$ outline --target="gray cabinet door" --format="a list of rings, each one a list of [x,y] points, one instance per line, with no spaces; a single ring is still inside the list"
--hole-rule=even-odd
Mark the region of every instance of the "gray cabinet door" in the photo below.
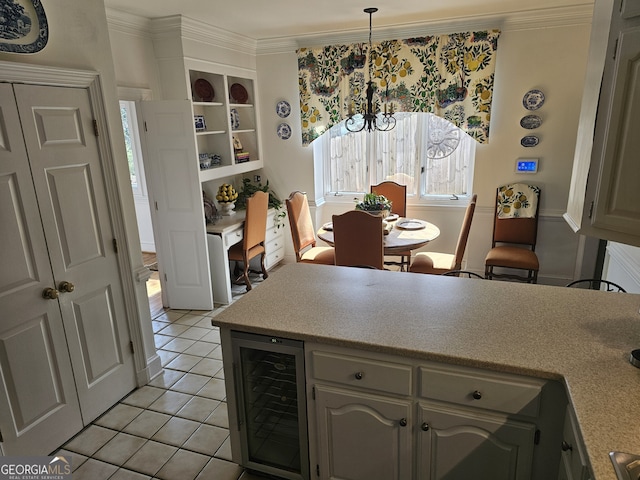
[[[471,477],[480,479],[503,480],[526,480],[531,478],[535,432],[536,428],[533,424],[511,420],[504,416],[485,414],[480,411],[475,412],[438,405],[420,403],[418,425],[418,480],[451,480]]]
[[[316,385],[316,410],[318,431],[319,469],[321,479],[346,480],[402,480],[411,478],[412,472],[411,402],[405,400],[373,395],[359,392]]]

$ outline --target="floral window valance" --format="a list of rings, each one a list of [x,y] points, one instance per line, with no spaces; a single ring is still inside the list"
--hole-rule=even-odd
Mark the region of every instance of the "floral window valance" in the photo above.
[[[413,112],[430,112],[451,121],[481,143],[488,143],[497,46],[500,30],[493,30],[385,41],[371,44],[372,75],[375,86],[374,100],[378,109],[383,110],[385,104],[396,111]],[[329,128],[346,118],[350,109],[360,112],[364,109],[364,93],[369,77],[369,43],[360,43],[351,45],[337,45],[315,48],[302,48],[297,50],[303,145],[307,145]]]

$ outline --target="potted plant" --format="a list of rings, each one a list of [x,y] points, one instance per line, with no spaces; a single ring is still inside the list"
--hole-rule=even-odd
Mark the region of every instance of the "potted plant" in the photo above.
[[[365,193],[362,201],[359,201],[356,197],[356,210],[362,210],[374,215],[379,215],[385,218],[389,216],[392,206],[392,202],[383,195],[379,195],[372,193]]]
[[[274,218],[274,228],[280,228],[283,226],[283,222],[282,222],[286,215],[283,209],[282,201],[278,198],[270,187],[268,179],[264,185],[259,182],[256,184],[252,183],[249,178],[243,178],[241,190],[239,192],[236,204],[237,209],[246,209],[246,200],[259,190],[269,194],[269,198],[268,207],[276,210]]]

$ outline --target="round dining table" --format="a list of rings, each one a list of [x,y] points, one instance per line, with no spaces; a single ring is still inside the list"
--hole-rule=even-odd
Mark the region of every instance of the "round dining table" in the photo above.
[[[384,234],[384,255],[399,255],[410,250],[416,250],[427,244],[437,238],[440,234],[439,228],[435,225],[425,221],[417,219],[401,217],[393,221],[387,221],[384,228],[389,232]],[[317,232],[317,237],[333,247],[334,245],[334,237],[331,221],[321,227]]]

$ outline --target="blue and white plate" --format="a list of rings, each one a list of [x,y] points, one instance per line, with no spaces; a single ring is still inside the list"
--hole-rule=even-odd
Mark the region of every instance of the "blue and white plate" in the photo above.
[[[529,129],[535,129],[541,126],[542,121],[540,117],[536,115],[526,115],[520,120],[520,124],[522,128]]]
[[[534,147],[538,145],[539,143],[539,139],[537,136],[529,135],[531,136],[526,136],[521,139],[521,145],[525,147]]]
[[[279,117],[284,118],[288,117],[291,112],[291,108],[290,104],[286,101],[279,101],[276,106],[276,112]]]
[[[290,138],[292,133],[291,127],[286,123],[282,123],[278,125],[277,130],[277,134],[279,138],[285,140]]]
[[[543,105],[545,101],[545,97],[542,91],[536,89],[532,89],[525,94],[523,98],[523,106],[528,110],[537,110]]]
[[[234,131],[240,127],[240,121],[239,112],[235,109],[230,109],[230,113],[231,126]]]

